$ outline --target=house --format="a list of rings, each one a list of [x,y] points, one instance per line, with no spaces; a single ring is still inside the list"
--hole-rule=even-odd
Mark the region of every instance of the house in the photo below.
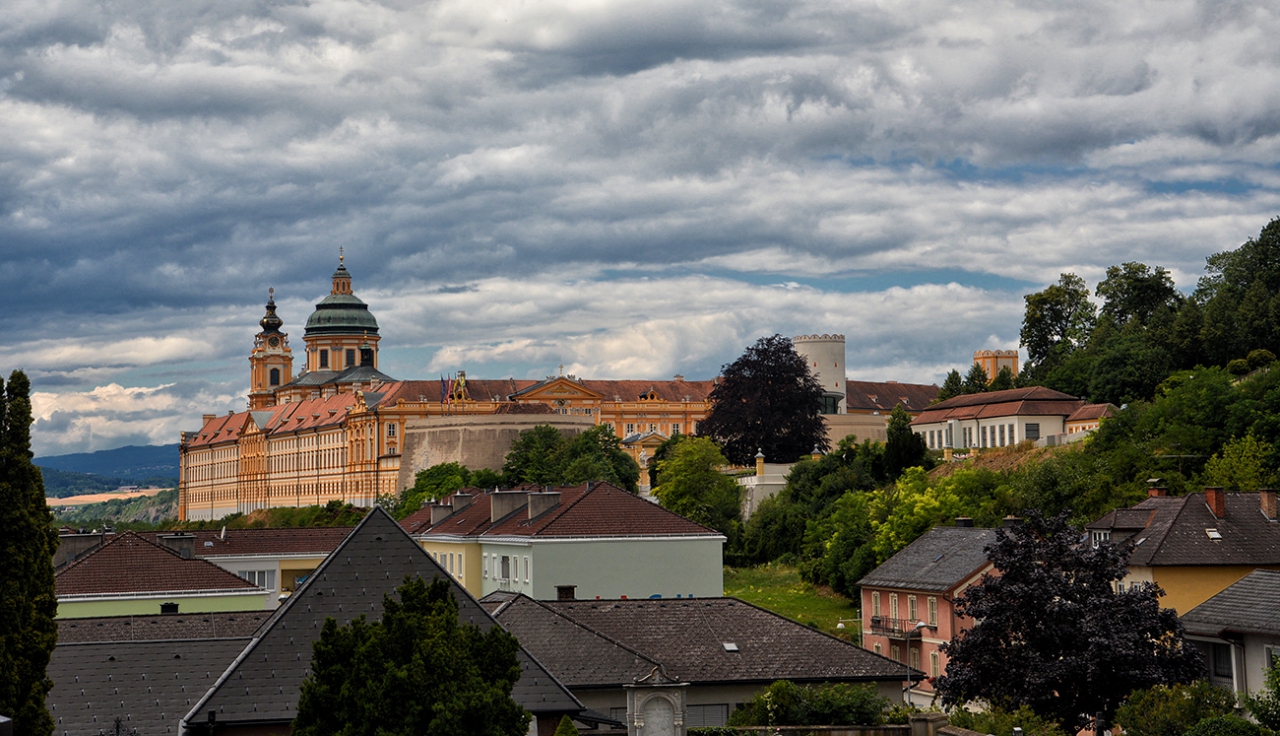
[[[327,617],[345,624],[358,615],[379,617],[384,594],[390,594],[410,575],[433,581],[445,573],[381,508],[372,510],[312,575],[275,612],[239,612],[93,618],[60,622],[60,639],[48,671],[55,684],[46,701],[56,725],[55,736],[111,731],[117,717],[125,730],[137,728],[139,734],[219,734],[223,736],[254,734],[287,736],[304,679],[310,665],[313,643]],[[563,715],[590,720],[581,704],[522,648],[519,653],[523,673],[513,690],[513,698],[536,717],[530,733],[550,736]],[[495,624],[491,616],[456,583],[451,585],[462,621],[487,629]]]
[[[1065,431],[1066,420],[1087,403],[1061,392],[1042,387],[1030,387],[956,396],[925,408],[911,423],[913,431],[925,438],[930,450],[1002,447],[1026,440],[1038,440],[1044,436],[1061,434]]]
[[[1181,616],[1187,638],[1202,650],[1209,672],[1210,682],[1242,695],[1247,692],[1258,692],[1264,688],[1266,672],[1280,660],[1280,575],[1280,571],[1259,569],[1252,572]]]
[[[1069,435],[1085,432],[1091,432],[1098,429],[1103,419],[1114,416],[1118,409],[1113,404],[1107,403],[1100,404],[1087,404],[1079,408],[1065,420],[1064,432]]]
[[[115,535],[94,550],[69,563],[54,574],[59,619],[113,615],[144,615],[164,612],[260,611],[274,605],[274,596],[258,585],[208,562],[160,545],[130,531]]]
[[[905,673],[903,665],[735,598],[572,600],[536,601],[523,594],[495,593],[480,601],[508,631],[590,710],[632,725],[636,709],[627,699],[627,690],[650,675],[683,685],[687,727],[725,725],[730,712],[773,682],[784,679],[800,683],[873,683],[881,695],[897,700]]]
[[[1133,542],[1126,577],[1119,584],[1127,587],[1140,582],[1154,583],[1165,591],[1160,603],[1183,615],[1257,569],[1280,569],[1280,525],[1277,521],[1276,491],[1266,490],[1256,493],[1228,493],[1217,487],[1179,497],[1168,497],[1163,489],[1152,488],[1147,499],[1127,509],[1118,509],[1085,526],[1095,544],[1103,540]]]
[[[536,486],[498,492],[467,489],[411,514],[400,523],[467,590],[478,597],[497,591],[521,592],[537,599],[555,598],[566,590],[581,598],[715,597],[723,593],[722,547],[724,536],[605,482],[590,482],[579,485],[541,488]]]
[[[862,632],[863,645],[880,654],[924,672],[927,679],[913,682],[909,697],[916,704],[927,705],[935,695],[932,680],[945,672],[947,657],[939,648],[974,622],[958,617],[952,602],[966,588],[983,577],[992,568],[985,549],[996,541],[996,529],[973,528],[971,519],[958,518],[954,527],[935,527],[890,558],[858,582],[861,588]]]

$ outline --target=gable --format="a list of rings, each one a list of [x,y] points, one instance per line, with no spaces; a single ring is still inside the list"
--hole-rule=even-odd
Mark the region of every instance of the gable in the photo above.
[[[600,394],[590,390],[577,382],[564,377],[557,378],[529,388],[516,394],[519,400],[570,399],[592,399],[597,400],[601,398]]]

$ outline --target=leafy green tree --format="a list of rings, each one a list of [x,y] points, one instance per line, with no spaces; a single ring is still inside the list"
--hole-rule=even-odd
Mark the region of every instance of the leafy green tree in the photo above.
[[[1255,370],[1270,365],[1276,361],[1276,355],[1269,350],[1263,349],[1256,349],[1249,352],[1246,359],[1250,369]]]
[[[57,610],[52,559],[58,540],[46,502],[40,470],[32,462],[30,430],[32,422],[29,380],[22,371],[12,372],[0,398],[0,538],[4,539],[0,547],[0,713],[13,718],[15,733],[48,736],[55,726],[44,700],[52,685],[45,671],[58,637],[54,619]]]
[[[1263,689],[1257,693],[1248,693],[1243,699],[1244,709],[1252,715],[1259,723],[1268,728],[1280,731],[1280,663],[1272,665],[1265,674]]]
[[[963,380],[958,370],[953,369],[946,376],[937,396],[936,401],[940,402],[965,393],[964,388]]]
[[[1058,282],[1039,292],[1024,296],[1025,310],[1020,337],[1022,346],[1027,348],[1028,360],[1027,368],[1035,377],[1042,377],[1064,360],[1073,352],[1086,344],[1092,331],[1097,310],[1089,299],[1090,293],[1085,281],[1074,274],[1061,274]]]
[[[1222,487],[1229,491],[1240,492],[1251,492],[1274,485],[1276,476],[1270,464],[1274,458],[1275,450],[1271,445],[1251,434],[1233,439],[1225,444],[1220,452],[1207,461],[1204,473],[1206,485]]]
[[[834,503],[829,514],[804,524],[802,516],[803,544],[803,559],[800,566],[800,574],[804,580],[819,585],[827,585],[837,592],[851,598],[858,598],[860,587],[856,584],[878,565],[873,544],[874,534],[871,527],[870,494],[852,491],[845,494]]]
[[[562,718],[553,736],[579,736],[579,731],[569,716],[565,715]]]
[[[1015,388],[1015,378],[1011,369],[1009,366],[1003,366],[988,387],[990,391],[996,391],[1007,390]]]
[[[1004,475],[984,468],[961,468],[943,478],[933,479],[921,468],[912,468],[903,473],[893,488],[874,495],[871,507],[873,537],[872,546],[877,562],[883,562],[935,526],[952,523],[956,516],[970,516],[981,526],[995,526],[1007,515],[1021,511]]]
[[[1126,736],[1181,736],[1204,719],[1230,714],[1235,709],[1235,697],[1229,690],[1215,686],[1204,680],[1199,680],[1190,684],[1158,685],[1148,689],[1133,692],[1116,711],[1115,722],[1123,728]]]
[[[647,467],[647,472],[650,488],[658,486],[657,476],[659,463],[669,458],[671,451],[675,445],[687,437],[687,435],[676,433],[661,444],[656,448],[653,455],[649,460]]]
[[[579,483],[591,480],[604,480],[632,493],[638,492],[639,464],[621,448],[620,440],[614,433],[611,424],[601,424],[584,431],[566,442],[555,458],[556,467],[561,468],[559,482],[568,483]]]
[[[1126,575],[1127,550],[1104,542],[1096,547],[1079,544],[1080,532],[1068,525],[1066,513],[1048,520],[1033,512],[1024,524],[1007,531],[1001,528],[987,554],[999,575],[985,577],[955,599],[958,614],[977,623],[942,648],[949,658],[947,673],[936,681],[945,706],[955,707],[979,698],[1006,710],[1024,706],[1073,730],[1089,725],[1093,714],[1102,713],[1108,722],[1123,699],[1133,690],[1196,680],[1203,673],[1203,663],[1195,647],[1184,641],[1182,626],[1175,611],[1158,607],[1159,588],[1140,584],[1118,593],[1112,585]]]
[[[1022,728],[1024,736],[1069,736],[1055,720],[1043,718],[1027,706],[1023,706],[1015,710],[1009,711],[997,707],[976,711],[957,709],[952,712],[949,721],[950,725],[994,736],[1012,736],[1014,727]]]
[[[1273,736],[1273,732],[1238,716],[1229,714],[1205,719],[1186,732],[1185,736]]]
[[[979,363],[974,363],[964,378],[963,383],[963,393],[968,394],[988,392],[989,386],[989,377],[984,368]]]
[[[382,620],[367,624],[363,616],[342,627],[328,617],[314,646],[309,676],[304,680],[292,731],[299,736],[451,736],[457,733],[483,736],[524,736],[530,717],[510,694],[521,673],[516,639],[497,625],[484,632],[477,626],[458,622],[458,606],[447,580],[437,577],[429,586],[420,578],[408,579],[397,591],[399,599],[384,595]]]
[[[1158,385],[1169,375],[1170,358],[1161,346],[1152,344],[1139,329],[1110,331],[1096,348],[1096,358],[1092,367],[1087,396],[1096,403],[1112,403],[1118,406],[1139,400],[1152,398]]]
[[[455,462],[449,462],[432,466],[417,472],[414,485],[402,491],[394,509],[393,517],[402,518],[422,507],[424,503],[441,499],[472,483],[471,472],[464,466]]]
[[[884,454],[884,463],[887,476],[891,479],[896,479],[907,467],[923,467],[927,469],[932,467],[933,463],[924,438],[912,430],[911,425],[912,418],[900,403],[893,408],[886,426],[886,440]]]
[[[883,714],[889,705],[888,699],[878,696],[873,684],[833,684],[804,686],[784,680],[775,682],[730,715],[729,726],[803,726],[826,725],[877,725],[883,723]]]
[[[1107,269],[1106,278],[1098,284],[1096,295],[1104,300],[1100,316],[1122,327],[1132,321],[1145,326],[1162,310],[1174,312],[1181,306],[1182,297],[1176,289],[1168,271],[1159,265],[1153,268],[1141,263],[1128,262],[1118,266],[1112,266]]]
[[[542,485],[557,484],[560,480],[559,455],[565,444],[565,439],[557,429],[549,425],[539,425],[529,430],[522,431],[505,456],[502,471],[503,477],[512,485],[527,483]]]
[[[829,448],[824,420],[821,415],[823,388],[811,374],[806,361],[796,353],[789,338],[774,335],[761,338],[734,362],[722,367],[722,379],[710,394],[711,407],[705,419],[699,423],[698,434],[715,440],[729,460],[736,465],[752,465],[759,450],[772,462],[792,462],[810,453],[815,447],[824,452]]]
[[[663,507],[691,520],[729,535],[740,516],[740,491],[736,481],[720,472],[728,462],[713,441],[703,437],[690,437],[675,445],[668,459],[661,462],[658,473],[659,485],[652,491]]]

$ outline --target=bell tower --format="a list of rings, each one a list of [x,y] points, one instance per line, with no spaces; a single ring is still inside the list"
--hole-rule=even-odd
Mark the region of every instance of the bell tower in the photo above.
[[[249,359],[251,366],[249,401],[249,410],[259,410],[276,405],[275,390],[292,381],[292,352],[288,342],[288,335],[279,331],[284,322],[276,315],[276,306],[274,302],[274,288],[269,290],[269,299],[266,305],[266,314],[260,322],[262,331],[255,336],[254,347]]]

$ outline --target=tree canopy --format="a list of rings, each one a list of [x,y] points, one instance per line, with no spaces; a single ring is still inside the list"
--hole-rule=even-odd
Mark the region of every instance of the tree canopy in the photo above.
[[[45,672],[57,639],[56,602],[52,559],[58,540],[46,502],[40,470],[32,462],[30,427],[32,423],[29,379],[19,370],[10,375],[7,387],[0,381],[0,503],[0,603],[0,712],[13,718],[16,733],[49,736],[55,725],[44,703],[52,684]]]
[[[1091,333],[1097,310],[1089,299],[1089,290],[1083,279],[1073,273],[1060,274],[1059,281],[1040,292],[1025,295],[1025,315],[1020,335],[1022,344],[1027,350],[1029,368],[1045,372],[1054,367],[1073,351],[1085,344]]]
[[[945,706],[959,706],[978,698],[1004,708],[1028,707],[1073,729],[1084,728],[1100,712],[1108,721],[1129,692],[1158,685],[1190,682],[1202,676],[1205,668],[1196,649],[1185,641],[1176,612],[1158,607],[1159,588],[1141,583],[1118,593],[1113,586],[1126,575],[1127,549],[1104,542],[1094,547],[1081,543],[1081,534],[1067,523],[1067,513],[1049,519],[1033,512],[1025,523],[1008,531],[1001,529],[987,555],[999,575],[988,576],[966,590],[955,602],[958,614],[975,621],[973,627],[942,647],[949,658],[947,673],[936,681]]]
[[[502,480],[505,485],[512,486],[524,483],[543,485],[575,484],[591,480],[604,480],[633,493],[638,492],[639,466],[622,448],[610,424],[601,424],[572,437],[566,437],[551,425],[540,425],[521,433],[505,457]]]
[[[681,436],[680,441],[670,447],[668,458],[658,462],[658,484],[652,491],[663,507],[700,524],[714,529],[732,537],[736,537],[736,523],[740,515],[740,488],[734,480],[719,471],[728,463],[717,446],[708,438]]]
[[[795,352],[790,339],[777,334],[761,338],[732,363],[722,367],[722,379],[710,394],[711,407],[706,417],[699,423],[698,434],[715,440],[731,463],[750,466],[759,450],[772,462],[792,462],[810,453],[815,447],[824,452],[830,447],[821,415],[823,388],[811,374],[805,360]]]
[[[452,736],[459,733],[480,736],[524,736],[530,717],[510,694],[521,673],[516,639],[497,625],[482,633],[478,626],[459,623],[457,603],[445,578],[436,578],[429,586],[420,578],[412,578],[397,589],[398,598],[384,595],[382,619],[368,624],[363,615],[342,627],[329,617],[314,645],[310,673],[303,684],[292,732],[298,736]]]

